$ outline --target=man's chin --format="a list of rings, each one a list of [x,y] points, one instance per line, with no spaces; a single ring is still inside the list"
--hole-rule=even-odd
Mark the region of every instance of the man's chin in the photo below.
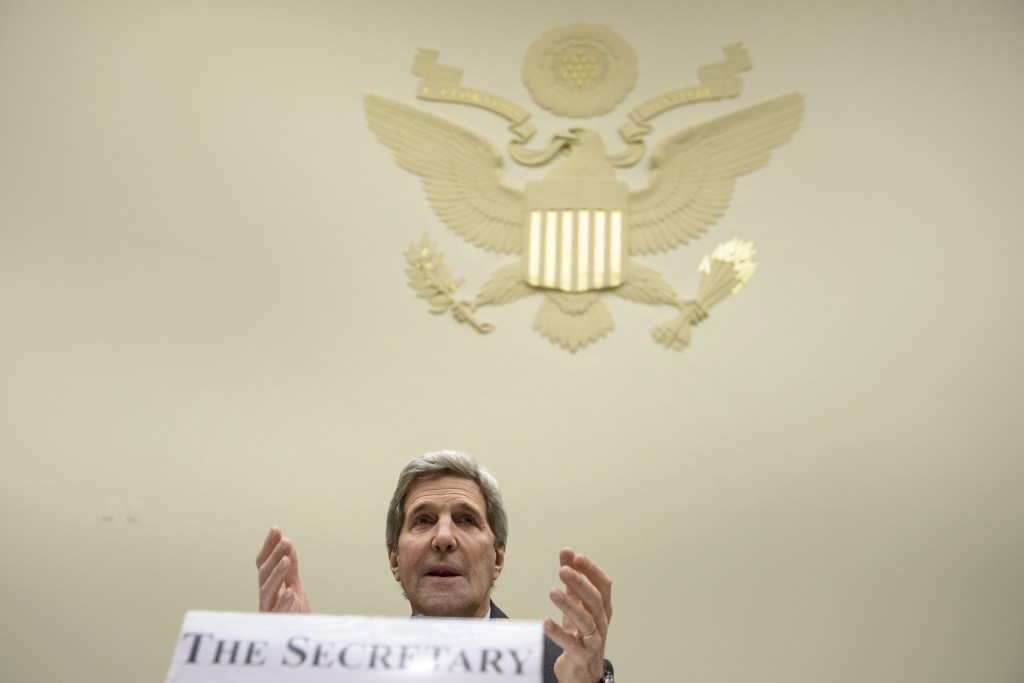
[[[480,612],[486,613],[486,608],[467,598],[454,595],[448,594],[429,595],[425,596],[414,605],[414,610],[419,614],[430,617],[443,617],[472,618],[482,616]]]

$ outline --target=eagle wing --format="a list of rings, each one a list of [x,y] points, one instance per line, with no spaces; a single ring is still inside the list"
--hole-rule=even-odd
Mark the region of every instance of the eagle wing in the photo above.
[[[736,178],[766,164],[773,148],[789,140],[801,122],[804,106],[803,95],[793,93],[681,131],[659,143],[652,153],[652,177],[648,185],[631,194],[629,248],[631,253],[649,253],[663,251],[676,247],[700,236],[722,215],[731,200]]]
[[[522,226],[523,193],[501,182],[502,159],[498,149],[488,140],[466,129],[419,110],[379,96],[367,95],[364,101],[368,124],[379,140],[393,150],[398,164],[419,176],[434,211],[453,230],[472,243],[485,249],[503,253],[520,253],[523,248]]]

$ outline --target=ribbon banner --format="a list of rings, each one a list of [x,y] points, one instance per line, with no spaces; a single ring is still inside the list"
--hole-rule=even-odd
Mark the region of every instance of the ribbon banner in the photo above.
[[[523,165],[536,166],[547,164],[565,147],[565,141],[554,139],[543,149],[535,150],[524,147],[536,133],[536,128],[530,121],[530,114],[523,108],[506,99],[482,90],[462,85],[463,70],[438,63],[439,53],[435,50],[421,48],[414,59],[412,73],[422,78],[417,90],[417,97],[427,100],[474,105],[489,110],[511,122],[509,129],[514,138],[509,144],[509,155]],[[752,62],[746,49],[740,43],[723,47],[725,60],[705,65],[697,69],[699,84],[670,91],[650,99],[628,112],[629,120],[617,129],[628,146],[624,152],[608,157],[613,167],[630,167],[639,162],[645,154],[644,137],[652,132],[651,119],[671,109],[691,103],[737,97],[742,90],[742,80],[738,73],[752,69]]]
[[[663,94],[649,100],[632,110],[629,114],[631,122],[623,125],[619,130],[623,138],[629,142],[637,141],[651,130],[648,121],[652,118],[670,109],[694,102],[731,98],[739,95],[742,88],[742,80],[736,73],[748,70],[753,66],[748,53],[739,43],[722,48],[726,57],[723,61],[703,66],[698,69],[699,85],[683,88]]]
[[[439,64],[438,60],[439,54],[437,50],[420,49],[414,60],[412,72],[423,79],[417,88],[417,97],[427,100],[474,105],[491,111],[511,122],[510,129],[518,142],[526,143],[536,132],[533,124],[529,122],[530,114],[522,108],[506,99],[485,91],[461,85],[462,73],[460,69]]]
[[[214,612],[193,611],[186,614],[165,683],[301,683],[305,681],[340,681],[380,683],[452,681],[542,683],[543,639],[540,621],[443,619]]]

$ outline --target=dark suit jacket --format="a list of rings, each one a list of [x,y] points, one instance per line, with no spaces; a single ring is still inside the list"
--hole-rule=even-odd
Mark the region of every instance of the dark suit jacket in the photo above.
[[[544,683],[559,683],[554,672],[554,663],[564,650],[546,635],[544,635],[544,653],[543,676]],[[498,608],[493,602],[490,603],[491,613],[491,618],[500,619],[508,619],[507,615]],[[606,659],[604,662],[605,671],[611,672],[613,669],[611,662]]]

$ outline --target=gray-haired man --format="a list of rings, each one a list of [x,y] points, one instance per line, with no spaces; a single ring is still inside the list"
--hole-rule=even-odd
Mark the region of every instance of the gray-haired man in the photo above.
[[[496,479],[467,454],[455,451],[439,451],[418,457],[406,465],[401,473],[387,513],[386,544],[392,575],[400,583],[414,614],[433,617],[506,618],[489,597],[503,566],[509,525]],[[559,576],[566,590],[551,589],[549,597],[563,615],[561,626],[550,619],[545,619],[545,683],[594,683],[613,681],[612,665],[603,658],[611,615],[611,579],[595,562],[567,547],[560,552]],[[299,578],[297,556],[293,543],[272,527],[256,560],[259,574],[261,611],[308,612],[310,608]]]

